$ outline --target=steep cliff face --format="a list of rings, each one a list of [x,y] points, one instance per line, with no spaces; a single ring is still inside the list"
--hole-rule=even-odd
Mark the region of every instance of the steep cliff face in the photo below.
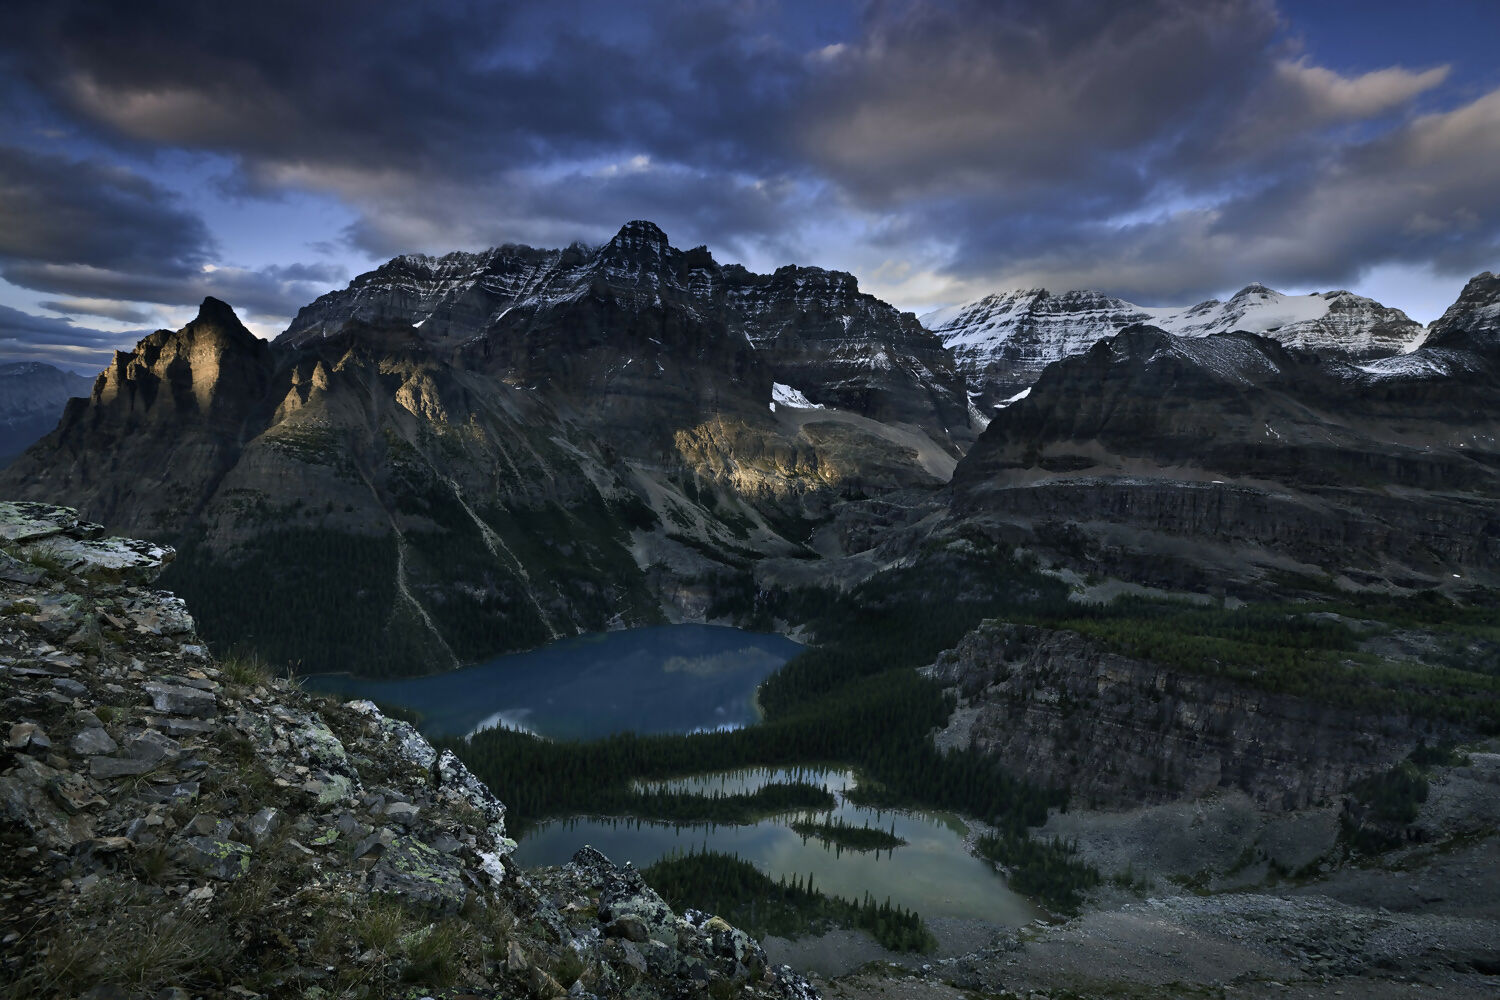
[[[1045,785],[1068,788],[1078,806],[1109,807],[1200,797],[1220,789],[1240,789],[1266,808],[1291,809],[1334,800],[1358,779],[1386,768],[1409,753],[1417,739],[1409,719],[1373,716],[1304,699],[1251,689],[1219,678],[1192,675],[1108,651],[1077,633],[995,623],[971,631],[957,647],[945,653],[925,672],[958,693],[961,701],[947,728],[937,735],[940,746],[977,748],[1001,761],[1010,771]]]
[[[274,366],[267,344],[247,331],[226,303],[206,298],[198,316],[179,331],[159,331],[143,339],[131,353],[117,352],[111,364],[96,378],[90,397],[71,402],[54,432],[6,471],[14,481],[27,483],[27,498],[66,497],[127,530],[163,530],[187,520],[235,461],[243,438],[261,416]]]
[[[0,363],[0,467],[5,464],[55,427],[69,399],[86,395],[92,383],[90,379],[38,362]]]
[[[691,910],[679,916],[635,873],[586,848],[567,865],[523,873],[511,860],[505,806],[451,751],[437,752],[411,725],[383,716],[372,703],[313,699],[249,661],[220,662],[207,653],[181,600],[150,585],[172,550],[145,542],[107,537],[66,508],[0,503],[0,581],[0,675],[7,706],[4,756],[0,758],[0,900],[6,926],[16,934],[0,961],[0,992],[27,997],[133,996],[446,995],[528,996],[681,996],[709,991],[746,997],[816,998],[806,981],[785,967],[771,968],[760,945],[728,923]]]
[[[681,601],[720,573],[741,571],[753,559],[801,553],[802,524],[847,498],[942,485],[974,431],[961,381],[937,339],[841,273],[790,267],[766,276],[717,265],[705,249],[680,251],[649,222],[635,222],[602,247],[546,250],[507,246],[477,254],[398,258],[307,306],[273,346],[250,335],[225,304],[208,299],[198,318],[179,331],[159,331],[115,359],[88,400],[73,405],[54,433],[8,471],[2,482],[18,497],[67,502],[119,530],[163,535],[183,549],[170,581],[198,606],[207,633],[222,642],[251,638],[269,656],[364,672],[434,670],[584,631],[703,614],[702,600]],[[247,610],[238,597],[246,592],[262,596]]]
[[[1198,567],[1187,576],[1225,581],[1252,579],[1269,567],[1408,583],[1500,579],[1500,426],[1495,415],[1500,396],[1500,353],[1488,344],[1483,324],[1489,298],[1475,291],[1468,306],[1450,316],[1436,340],[1408,354],[1354,364],[1288,348],[1268,338],[1246,333],[1180,338],[1153,327],[1135,326],[1047,369],[1027,396],[1004,409],[961,463],[953,478],[953,506],[961,516],[1000,521],[1023,534],[1048,522],[1072,522],[1082,538],[1072,555],[1104,561],[1090,568],[1112,570],[1151,562],[1142,554],[1157,553],[1155,582],[1170,583],[1187,563]]]
[[[919,425],[955,456],[982,429],[971,415],[963,380],[946,348],[909,313],[901,313],[881,300],[860,291],[854,275],[820,268],[787,266],[766,277],[738,267],[724,268],[719,279],[731,329],[739,331],[765,354],[775,381],[801,391],[810,401],[888,423]]]
[[[184,550],[170,581],[195,602],[210,634],[222,642],[251,636],[269,657],[370,671],[443,669],[497,650],[537,645],[555,636],[603,628],[613,619],[654,622],[660,614],[631,551],[631,531],[659,523],[630,467],[614,459],[543,397],[435,359],[405,331],[365,327],[320,341],[308,351],[276,356],[241,327],[201,318],[177,334],[156,334],[102,377],[93,400],[72,410],[48,443],[9,470],[24,497],[72,497],[93,517],[133,532],[164,534]],[[246,607],[245,591],[261,595]]]
[[[1356,362],[1395,355],[1412,348],[1423,335],[1423,327],[1400,311],[1346,291],[1296,296],[1282,294],[1259,284],[1251,284],[1226,301],[1210,300],[1189,308],[1143,307],[1099,292],[1073,291],[1056,294],[1036,289],[987,296],[973,302],[924,315],[920,320],[952,349],[957,363],[985,413],[1034,383],[1049,363],[1087,351],[1092,345],[1132,325],[1145,323],[1185,338],[1240,331],[1267,335],[1285,346]]]

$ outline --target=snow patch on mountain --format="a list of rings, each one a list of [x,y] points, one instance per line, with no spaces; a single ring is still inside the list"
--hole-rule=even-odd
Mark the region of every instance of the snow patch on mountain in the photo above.
[[[798,409],[824,409],[824,407],[811,401],[800,391],[790,386],[780,383],[773,383],[772,399],[769,405],[770,411],[775,412],[779,406]]]

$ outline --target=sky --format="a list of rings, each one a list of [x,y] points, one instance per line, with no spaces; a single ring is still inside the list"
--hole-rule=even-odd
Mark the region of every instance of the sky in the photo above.
[[[865,289],[916,313],[1013,287],[1096,288],[1144,305],[1191,304],[1258,281],[1292,293],[1348,287],[1430,322],[1477,271],[1500,270],[1500,6],[1492,0],[877,0],[825,3],[808,0],[551,0],[541,3],[362,0],[212,4],[147,0],[9,0],[0,48],[0,358],[35,358],[89,372],[152,329],[183,324],[206,294],[228,300],[255,333],[274,337],[303,304],[398,253],[603,242],[629,219],[655,220],[679,248],[706,244],[718,259],[764,270],[795,262],[853,271]]]

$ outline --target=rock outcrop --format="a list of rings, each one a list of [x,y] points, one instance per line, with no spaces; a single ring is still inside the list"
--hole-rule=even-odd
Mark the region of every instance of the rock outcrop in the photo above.
[[[1500,276],[1489,272],[1483,272],[1468,281],[1457,299],[1431,327],[1426,342],[1428,346],[1462,350],[1491,350],[1500,345]]]
[[[807,983],[789,970],[770,968],[759,946],[715,917],[674,913],[633,873],[588,850],[563,868],[524,873],[510,861],[504,806],[450,751],[439,753],[408,724],[383,716],[371,703],[316,700],[252,661],[217,661],[206,652],[181,601],[148,583],[173,554],[168,548],[103,536],[71,511],[31,504],[0,504],[0,682],[6,725],[0,769],[0,921],[7,930],[0,991],[27,997],[202,997],[427,995],[456,988],[473,997],[699,996],[815,997]]]
[[[1336,801],[1355,780],[1386,768],[1410,753],[1418,738],[1407,718],[1384,718],[1297,697],[1268,693],[1205,674],[1195,675],[1111,652],[1077,633],[991,622],[972,632],[924,671],[959,695],[959,707],[937,739],[942,747],[976,747],[1001,762],[1007,771],[1043,785],[1069,789],[1072,802],[1082,808],[1132,806],[1181,798],[1192,800],[1225,789],[1241,790],[1265,808],[1292,809]]]

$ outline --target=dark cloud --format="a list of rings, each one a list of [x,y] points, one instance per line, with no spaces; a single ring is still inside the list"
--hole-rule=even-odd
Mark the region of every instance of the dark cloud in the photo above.
[[[649,206],[649,211],[635,212],[661,225],[676,244],[687,246],[710,242],[730,251],[773,245],[790,238],[803,194],[797,183],[784,179],[754,181],[672,164],[658,164],[643,156],[585,171],[574,171],[554,176],[510,175],[493,184],[453,186],[447,183],[382,187],[365,191],[366,202],[380,206],[347,229],[345,236],[351,245],[374,257],[386,257],[415,248],[438,250],[516,242],[540,246],[562,246],[579,239],[600,243],[612,236],[628,215],[625,206]]]
[[[704,164],[762,165],[777,155],[778,122],[793,91],[799,63],[780,46],[748,41],[740,3],[642,4],[623,14],[610,3],[565,2],[531,6],[461,2],[429,3],[271,0],[251,5],[85,2],[28,4],[16,36],[27,40],[14,59],[26,79],[65,110],[146,144],[213,149],[245,157],[252,177],[275,184],[288,172],[365,168],[431,176],[466,176],[631,148]]]
[[[621,4],[592,0],[523,4],[375,0],[241,4],[52,0],[11,5],[0,78],[67,128],[139,154],[177,148],[223,154],[235,168],[225,189],[244,199],[297,190],[331,195],[360,214],[342,235],[347,246],[375,256],[518,241],[549,245],[606,237],[626,218],[653,217],[681,244],[702,242],[755,259],[800,259],[868,269],[885,288],[938,298],[1016,283],[1101,287],[1147,301],[1188,301],[1255,279],[1298,285],[1344,283],[1375,264],[1413,262],[1455,272],[1493,266],[1500,220],[1499,94],[1457,93],[1443,64],[1343,72],[1320,63],[1289,27],[1298,7],[1261,0],[878,0],[860,6],[747,0]],[[0,164],[36,195],[0,202],[0,218],[20,220],[0,237],[0,273],[10,282],[125,313],[131,302],[186,304],[211,293],[261,316],[283,316],[345,276],[335,268],[220,269],[208,233],[157,186],[99,162],[61,161],[13,151]]]
[[[786,183],[773,177],[802,170],[784,124],[804,70],[800,53],[754,29],[754,3],[637,4],[627,11],[595,1],[534,5],[270,2],[246,7],[159,3],[29,4],[17,21],[13,72],[69,119],[142,150],[185,148],[228,154],[239,169],[226,183],[226,197],[268,197],[290,188],[332,194],[359,209],[363,217],[344,234],[349,246],[376,256],[516,241],[556,244],[609,235],[628,217],[657,217],[679,238],[735,246],[746,240],[778,241],[773,210]],[[61,294],[178,302],[177,288],[215,288],[238,306],[289,313],[296,284],[249,279],[227,287],[223,276],[174,282],[158,271],[142,274],[49,258],[18,263],[4,275],[17,284]],[[643,155],[654,169],[637,169]]]
[[[122,332],[108,332],[76,325],[66,320],[38,316],[0,304],[0,359],[43,361],[86,374],[102,369],[110,360],[117,349],[128,350],[150,331],[145,329]]]
[[[903,197],[982,193],[1024,208],[1063,190],[1085,191],[1091,212],[1131,204],[1153,187],[1153,168],[1172,160],[1191,137],[1219,130],[1246,93],[1265,76],[1278,22],[1270,5],[1252,0],[1142,0],[1126,3],[1073,0],[1044,4],[975,0],[944,4],[879,5],[873,8],[861,38],[818,52],[808,108],[798,125],[807,153],[858,196],[878,207]]]
[[[148,270],[159,273],[187,273],[211,259],[214,243],[201,219],[181,208],[171,194],[134,173],[105,163],[73,160],[0,145],[0,259],[124,270]]]
[[[964,230],[952,272],[965,276],[1000,276],[1009,284],[1107,288],[1138,300],[1191,302],[1207,292],[1257,280],[1284,285],[1335,287],[1353,284],[1365,268],[1375,262],[1430,266],[1439,273],[1466,275],[1494,267],[1500,256],[1500,91],[1454,109],[1418,115],[1368,139],[1329,146],[1314,160],[1256,187],[1198,204],[1179,204],[1147,218],[1112,225],[1084,215],[1028,216],[998,212]],[[973,211],[974,202],[943,205],[944,218]]]
[[[162,187],[123,167],[92,160],[76,160],[0,145],[0,276],[12,285],[70,298],[48,300],[43,307],[73,314],[98,316],[133,323],[146,322],[153,313],[140,304],[191,305],[210,294],[235,303],[251,314],[282,318],[348,275],[343,267],[331,264],[291,264],[254,270],[214,265],[216,246],[204,222]]]
[[[127,323],[143,324],[151,320],[154,315],[153,311],[129,303],[106,300],[73,298],[60,300],[44,300],[39,305],[50,311],[64,314],[85,315],[101,317]]]
[[[0,266],[0,275],[16,286],[58,294],[124,303],[141,302],[180,306],[193,305],[210,295],[233,304],[242,315],[259,316],[277,320],[284,319],[321,293],[348,277],[342,266],[326,264],[297,264],[256,269],[221,267],[184,274],[158,274],[108,270],[79,265],[38,263],[21,261]]]

